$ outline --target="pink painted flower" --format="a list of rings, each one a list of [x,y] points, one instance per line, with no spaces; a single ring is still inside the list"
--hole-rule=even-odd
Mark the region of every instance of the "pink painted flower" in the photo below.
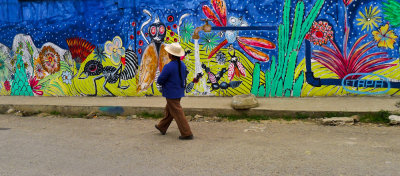
[[[29,81],[29,83],[33,91],[36,95],[41,95],[39,96],[43,95],[43,91],[41,91],[39,90],[43,87],[40,85],[38,85],[39,81],[39,80],[36,79],[36,76],[32,77],[31,77]]]

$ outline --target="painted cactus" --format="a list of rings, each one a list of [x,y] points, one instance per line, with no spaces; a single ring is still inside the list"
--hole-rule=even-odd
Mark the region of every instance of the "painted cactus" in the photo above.
[[[314,20],[316,19],[323,5],[325,0],[317,0],[307,17],[303,20],[305,7],[303,1],[298,1],[295,9],[293,25],[290,36],[290,14],[291,4],[290,0],[285,0],[283,15],[283,24],[279,24],[278,39],[278,62],[277,64],[274,57],[272,57],[271,69],[266,72],[266,85],[260,85],[259,72],[260,74],[260,65],[256,63],[254,70],[253,85],[251,93],[258,96],[275,97],[279,97],[300,96],[301,90],[304,80],[304,75],[303,71],[295,81],[295,71],[298,53],[305,36],[310,29]]]

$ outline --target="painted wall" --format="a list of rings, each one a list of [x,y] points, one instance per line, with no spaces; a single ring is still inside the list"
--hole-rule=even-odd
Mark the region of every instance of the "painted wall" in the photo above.
[[[400,20],[396,14],[400,9],[400,0],[308,0],[304,1],[286,0],[213,0],[209,1],[197,0],[192,1],[174,0],[73,0],[69,1],[55,0],[0,0],[0,95],[53,96],[160,96],[160,86],[154,82],[164,65],[168,63],[164,45],[178,41],[187,53],[183,59],[188,68],[186,95],[191,96],[229,96],[252,93],[260,97],[339,96],[345,95],[356,96],[376,94],[397,95],[400,87],[399,74],[399,50],[398,39]],[[199,39],[193,39],[194,29],[206,23],[200,19],[207,19],[212,27],[212,32],[199,32]]]

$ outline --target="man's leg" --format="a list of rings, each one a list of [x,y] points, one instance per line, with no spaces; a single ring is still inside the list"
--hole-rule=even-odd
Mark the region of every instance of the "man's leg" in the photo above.
[[[182,108],[180,104],[180,100],[182,99],[178,98],[180,99],[167,99],[168,104],[169,104],[168,108],[171,116],[175,119],[176,122],[182,137],[184,137],[192,135],[192,134],[191,130],[184,113]]]
[[[173,119],[173,116],[172,118],[169,108],[170,110],[169,106],[170,106],[168,102],[168,98],[167,101],[167,102],[165,110],[165,117],[159,122],[157,126],[161,131],[162,132],[166,133],[166,132],[168,129]]]

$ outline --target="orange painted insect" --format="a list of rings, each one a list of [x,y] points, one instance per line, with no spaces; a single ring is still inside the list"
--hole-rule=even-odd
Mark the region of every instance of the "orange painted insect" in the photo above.
[[[147,24],[149,24],[152,19],[152,14],[146,9],[142,11],[150,17],[147,21],[143,23],[141,27],[140,32],[142,36],[148,45],[143,54],[141,60],[139,71],[139,78],[138,83],[137,92],[141,92],[146,90],[151,87],[156,77],[157,72],[161,72],[163,68],[169,61],[168,54],[165,49],[164,39],[166,35],[166,29],[165,24],[160,21],[158,17],[156,17],[154,22],[148,27],[148,31],[150,39],[151,39],[151,43],[147,40],[144,34],[143,29]]]

